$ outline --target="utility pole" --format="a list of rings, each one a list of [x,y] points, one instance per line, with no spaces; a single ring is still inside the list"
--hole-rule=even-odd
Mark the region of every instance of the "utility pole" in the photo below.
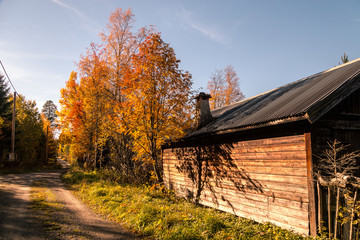
[[[9,161],[14,161],[15,159],[15,127],[16,109],[16,91],[14,92],[13,105],[12,122],[12,127],[11,144],[11,152],[9,156]]]
[[[49,138],[49,126],[47,126],[46,142],[46,164],[48,161],[48,152]]]

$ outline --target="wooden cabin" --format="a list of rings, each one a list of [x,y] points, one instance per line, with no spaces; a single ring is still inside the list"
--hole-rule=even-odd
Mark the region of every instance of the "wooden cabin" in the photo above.
[[[345,144],[351,144],[352,149],[360,149],[360,58],[350,62],[299,80],[278,88],[210,112],[208,104],[209,95],[202,93],[197,97],[199,109],[199,127],[180,140],[163,146],[162,157],[163,161],[164,179],[167,187],[173,189],[179,196],[199,199],[200,204],[261,222],[269,222],[304,235],[316,235],[317,219],[316,189],[314,188],[313,173],[317,161],[317,157],[325,149],[328,141],[336,139]]]

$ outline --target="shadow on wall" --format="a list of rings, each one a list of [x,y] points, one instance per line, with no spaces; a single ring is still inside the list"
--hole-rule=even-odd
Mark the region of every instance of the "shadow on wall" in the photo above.
[[[259,193],[263,193],[263,187],[257,180],[251,179],[245,170],[237,166],[232,158],[232,154],[233,144],[219,144],[215,145],[199,146],[194,147],[178,148],[173,150],[178,158],[179,162],[176,168],[180,173],[182,173],[191,180],[195,189],[194,191],[187,189],[189,199],[195,202],[195,204],[199,204],[200,198],[203,191],[205,188],[211,192],[213,201],[217,206],[219,196],[223,201],[227,202],[234,211],[234,209],[227,197],[218,193],[215,188],[223,188],[226,184],[226,187],[235,188],[240,192],[244,193],[248,191],[254,191]]]

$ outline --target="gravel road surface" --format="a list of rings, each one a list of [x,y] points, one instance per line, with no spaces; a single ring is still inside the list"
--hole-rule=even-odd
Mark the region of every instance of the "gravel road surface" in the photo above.
[[[35,239],[133,239],[138,239],[133,234],[127,231],[118,224],[105,219],[95,214],[69,191],[64,186],[61,182],[60,177],[64,170],[48,172],[38,172],[22,174],[18,174],[0,175],[0,240]],[[61,211],[56,212],[53,219],[55,219],[60,227],[55,231],[44,230],[44,224],[36,212],[30,208],[30,191],[34,181],[44,183],[46,188],[50,190],[56,198],[56,201],[61,204]]]

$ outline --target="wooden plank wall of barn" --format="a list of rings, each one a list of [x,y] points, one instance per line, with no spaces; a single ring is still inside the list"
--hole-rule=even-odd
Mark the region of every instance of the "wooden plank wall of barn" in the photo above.
[[[348,152],[360,150],[360,89],[345,99],[339,104],[335,107],[329,112],[314,123],[311,130],[312,136],[313,152],[315,156],[319,156],[323,154],[324,150],[329,148],[327,143],[336,139],[345,145],[348,145],[347,150]],[[316,164],[317,157],[314,158]]]
[[[308,186],[306,168],[306,148],[304,135],[291,136],[254,140],[237,142],[233,145],[231,157],[239,170],[253,181],[257,183],[260,189],[248,189],[238,190],[231,181],[226,181],[219,187],[213,186],[217,202],[217,205],[214,200],[214,195],[206,188],[202,193],[200,203],[206,206],[212,207],[260,222],[271,222],[281,227],[294,230],[296,232],[303,234],[309,234],[309,224],[308,207],[309,203],[308,192]],[[174,189],[179,196],[186,197],[189,192],[194,192],[194,187],[190,179],[176,169],[180,160],[176,158],[175,149],[163,149],[164,178],[168,187]]]

